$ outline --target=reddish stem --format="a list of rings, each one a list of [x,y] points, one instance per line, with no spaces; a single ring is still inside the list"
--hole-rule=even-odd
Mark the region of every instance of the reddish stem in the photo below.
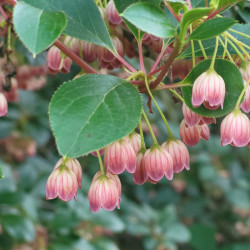
[[[230,5],[226,5],[228,6],[224,6],[219,9],[214,11],[210,14],[209,15],[204,21],[204,22],[208,20],[213,18],[218,14],[224,9]]]
[[[163,65],[162,67],[160,67],[152,72],[148,74],[148,78],[149,77],[157,73],[163,69]]]
[[[8,3],[14,7],[17,3],[17,1],[15,0],[7,0]]]
[[[138,30],[138,47],[139,55],[140,67],[141,71],[145,73],[146,72],[145,69],[143,57],[143,53],[142,42],[140,38],[140,30]]]
[[[7,20],[8,20],[9,17],[8,16],[0,4],[0,12],[6,21]]]
[[[168,2],[164,1],[165,4],[168,9],[171,13],[176,19],[179,23],[181,20],[181,19],[175,12],[171,6]]]
[[[135,69],[127,62],[117,53],[114,53],[114,55],[125,67],[133,73],[137,72],[137,70]]]
[[[73,61],[77,64],[84,70],[88,73],[95,74],[99,74],[99,72],[97,71],[89,65],[78,56],[64,44],[59,40],[58,40],[54,42],[54,45],[58,48]]]
[[[150,88],[153,89],[157,87],[159,83],[163,80],[170,67],[179,53],[179,44],[176,44],[176,46],[174,46],[174,48],[167,61],[166,60],[166,64],[164,65],[162,70],[156,79],[154,83],[150,85]]]
[[[168,45],[165,49],[161,50],[161,51],[153,65],[150,71],[148,76],[153,75],[152,72],[154,72],[156,68],[161,60],[164,54],[168,48]]]
[[[139,80],[133,80],[135,81],[130,81],[132,85],[143,85],[144,87],[145,83],[146,82]]]

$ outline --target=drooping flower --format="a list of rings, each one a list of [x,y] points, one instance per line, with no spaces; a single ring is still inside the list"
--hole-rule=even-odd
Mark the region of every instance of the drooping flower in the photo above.
[[[250,141],[250,122],[247,116],[244,114],[239,110],[235,110],[226,116],[223,120],[221,124],[220,133],[221,131],[221,145],[224,146],[230,144],[237,147],[242,147],[247,145]]]
[[[134,150],[128,142],[124,139],[117,141],[107,146],[105,151],[104,158],[105,165],[106,167],[111,173],[116,174],[121,174],[125,169],[130,173],[134,173],[136,168],[136,155]]]
[[[183,120],[180,125],[179,131],[181,139],[185,144],[190,146],[194,146],[199,143],[200,139],[201,138],[205,140],[209,140],[210,138],[210,132],[207,124],[199,125],[197,125],[190,127],[186,125],[185,120]]]
[[[141,139],[140,135],[134,132],[129,135],[125,137],[125,140],[131,145],[134,150],[136,154],[141,150]]]
[[[82,169],[80,164],[78,160],[77,159],[69,158],[65,161],[65,166],[72,171],[75,175],[76,176],[79,188],[83,187],[82,186]],[[61,166],[63,162],[63,158],[60,158],[58,162],[56,164],[54,168],[55,169]]]
[[[51,74],[57,74],[60,69],[62,61],[62,58],[60,50],[57,47],[53,46],[49,49],[49,50],[47,54],[47,66]]]
[[[107,17],[109,21],[112,25],[118,25],[122,23],[123,21],[118,12],[116,9],[115,5],[113,0],[109,1],[107,5],[106,10]]]
[[[90,206],[90,210],[95,213],[99,211],[101,207],[107,210],[111,211],[115,209],[115,207],[119,207],[120,198],[121,194],[121,188],[120,181],[118,177],[113,175],[110,173],[105,176],[101,174],[100,170],[94,177],[92,181],[91,185],[89,189],[88,195]]]
[[[167,179],[172,180],[173,176],[173,161],[171,156],[165,149],[161,148],[158,146],[154,146],[149,149],[146,152],[142,160],[143,162],[142,164],[144,165],[148,176],[152,181],[156,181],[156,182],[160,181],[164,175]]]
[[[167,150],[167,151],[171,156],[173,160],[173,169],[175,173],[177,173],[181,172],[185,167],[188,171],[190,169],[189,164],[189,153],[184,143],[179,140],[175,139],[169,139],[168,141],[163,143],[161,147]]]
[[[143,161],[144,154],[143,152],[139,152],[136,157],[136,169],[134,173],[133,174],[133,182],[138,185],[142,185],[143,184],[147,181],[148,177],[147,171],[146,171],[144,162]]]
[[[198,114],[194,112],[184,103],[183,102],[182,110],[186,124],[190,127],[192,126],[206,124],[216,123],[216,119],[212,117],[213,118],[207,117],[205,117]]]
[[[76,199],[78,184],[77,179],[73,171],[72,171],[65,166],[61,166],[53,170],[47,181],[46,190],[46,199],[54,199],[57,197],[64,201],[68,201],[72,199],[73,197]]]
[[[5,116],[8,114],[8,104],[6,98],[3,93],[0,92],[0,117]]]
[[[245,94],[244,100],[241,104],[241,108],[244,112],[249,113],[250,111],[250,83],[245,92]],[[244,84],[248,84],[245,82],[244,80]]]
[[[203,73],[195,80],[192,91],[192,103],[193,107],[199,107],[202,103],[208,109],[217,109],[221,106],[222,110],[223,108],[224,101],[225,95],[225,83],[222,77],[219,75],[214,71],[211,72],[209,71]]]
[[[250,63],[249,63],[242,68],[240,68],[241,73],[242,73],[243,78],[247,83],[250,79]]]

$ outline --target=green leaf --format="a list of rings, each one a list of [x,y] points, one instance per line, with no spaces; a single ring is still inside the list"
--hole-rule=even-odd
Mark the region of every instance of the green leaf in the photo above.
[[[110,50],[114,49],[112,42],[105,24],[102,18],[99,10],[97,6],[93,0],[60,0],[58,4],[55,4],[55,0],[41,0],[37,1],[31,0],[23,0],[26,2],[38,8],[47,10],[56,11],[63,11],[67,18],[67,25],[64,31],[64,35],[65,34],[105,47]]]
[[[205,225],[199,224],[193,224],[190,228],[192,235],[191,241],[190,242],[191,246],[192,246],[196,249],[209,250],[216,249],[215,240],[215,230],[212,228]]]
[[[122,138],[131,132],[137,125],[141,115],[142,105],[140,95],[136,88],[124,80],[113,76],[101,75],[88,75],[66,83],[56,92],[51,101],[49,113],[51,126],[55,136],[59,152],[64,156],[77,157],[91,152],[106,146],[106,145]]]
[[[245,1],[243,0],[213,0],[210,2],[210,6],[211,6],[217,9],[223,9],[230,6],[242,1]]]
[[[211,9],[207,8],[196,8],[198,9],[193,9],[185,13],[182,18],[180,25],[182,27],[186,27],[186,28],[194,21],[201,18],[209,13]]]
[[[187,227],[186,226],[179,223],[172,224],[166,232],[166,236],[165,236],[167,240],[169,240],[180,243],[184,243],[189,241],[191,236],[189,231]]]
[[[44,11],[23,2],[19,2],[15,7],[13,17],[14,28],[17,34],[26,47],[34,54],[37,54],[41,52],[51,45],[60,35],[66,26],[67,19],[63,13],[59,12]]]
[[[216,36],[222,33],[231,27],[236,22],[234,19],[228,18],[213,18],[215,19],[211,19],[201,24],[188,38],[188,40],[205,40]]]
[[[240,94],[243,89],[243,79],[241,74],[239,70],[235,65],[230,62],[226,60],[220,59],[216,59],[214,67],[215,71],[224,79],[226,87],[226,93],[224,103],[224,108],[222,109],[220,108],[216,110],[210,110],[206,109],[203,105],[198,108],[194,108],[191,103],[192,91],[192,87],[183,87],[182,89],[185,101],[188,107],[195,112],[201,115],[208,117],[217,117],[222,116],[228,113],[233,110]],[[197,77],[207,70],[209,67],[212,59],[208,59],[201,62],[195,67],[183,81],[184,82],[193,84]]]
[[[158,8],[152,4],[148,3],[138,3],[130,6],[123,12],[122,16],[125,18],[141,30],[162,38],[174,36],[175,30],[170,21],[162,10]]]
[[[0,179],[4,178],[2,168],[0,168]]]
[[[215,38],[212,38],[201,42],[204,48],[207,55],[208,56],[212,56],[214,51],[215,45]],[[231,27],[231,29],[232,29],[250,36],[250,24],[245,25],[243,24],[236,24]],[[238,40],[244,43],[249,46],[250,46],[250,39],[247,38],[238,34],[237,34],[230,31],[228,32],[233,35]],[[178,58],[178,59],[183,58],[191,58],[192,56],[192,51],[190,45]],[[195,55],[198,57],[202,57],[203,55],[200,47],[198,43],[199,42],[194,41]],[[224,50],[223,46],[219,43],[218,51],[217,52],[217,56],[222,56],[224,51]],[[228,51],[229,51],[231,55],[235,55],[236,53],[234,49],[228,43]],[[250,51],[250,50],[246,48],[245,48],[249,53]]]
[[[30,242],[34,240],[35,236],[35,229],[33,223],[29,220],[20,215],[13,214],[9,214],[7,215],[3,215],[1,218],[1,220],[4,230],[8,232],[9,235],[13,237],[16,241]]]

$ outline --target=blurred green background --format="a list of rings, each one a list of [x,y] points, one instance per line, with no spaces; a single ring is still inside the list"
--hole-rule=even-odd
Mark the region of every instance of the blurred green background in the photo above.
[[[79,159],[83,168],[83,189],[78,191],[77,202],[73,201],[65,203],[58,199],[47,202],[45,198],[46,188],[46,181],[59,157],[49,125],[48,116],[48,107],[50,98],[62,82],[72,79],[79,72],[79,68],[75,64],[69,75],[50,76],[45,87],[38,91],[19,90],[19,102],[9,105],[9,117],[0,119],[0,176],[5,177],[0,180],[0,249],[35,250],[49,249],[54,250],[114,250],[118,249],[175,250],[250,250],[250,153],[249,148],[235,148],[231,146],[220,147],[219,127],[221,120],[217,119],[217,125],[210,125],[211,133],[211,138],[209,142],[202,141],[195,147],[189,148],[191,159],[191,169],[175,175],[173,181],[162,180],[159,184],[155,185],[148,183],[142,186],[133,185],[132,176],[127,173],[120,175],[122,186],[122,198],[119,210],[109,212],[101,210],[98,214],[90,213],[87,195],[91,180],[99,168],[97,159],[91,155]],[[180,103],[175,104],[170,94],[166,90],[156,94],[158,102],[169,120],[175,135],[179,138],[179,124],[183,117]],[[153,106],[154,114],[150,115],[151,121],[158,130],[158,138],[160,142],[166,141],[167,134],[160,116]],[[241,5],[237,5],[228,15],[234,15],[242,22],[249,22],[249,8],[241,9]],[[35,65],[45,63],[45,54],[40,55],[35,61],[21,45],[17,43],[17,50],[26,56],[26,62]],[[31,140],[35,141],[37,148],[36,156],[26,157],[25,147]],[[146,134],[146,142],[149,147],[152,143],[150,136]],[[14,138],[14,143],[9,143]]]

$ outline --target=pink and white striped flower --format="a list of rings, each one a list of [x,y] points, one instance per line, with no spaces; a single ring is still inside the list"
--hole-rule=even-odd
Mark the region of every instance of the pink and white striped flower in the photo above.
[[[122,23],[123,21],[118,12],[116,8],[113,0],[110,0],[107,5],[106,10],[107,17],[110,23],[114,25],[118,25]]]
[[[109,173],[106,176],[102,175],[100,171],[94,176],[88,192],[89,203],[90,205],[90,210],[95,213],[99,211],[101,207],[102,208],[106,210],[111,211],[115,209],[115,207],[119,207],[120,198],[121,194],[121,186],[119,178]]]
[[[210,133],[209,128],[207,124],[199,125],[197,125],[190,127],[185,123],[185,119],[184,121],[183,119],[180,125],[179,131],[181,139],[185,144],[190,146],[194,146],[199,143],[200,139],[201,138],[205,140],[209,140],[210,138]]]
[[[136,155],[134,150],[128,142],[124,139],[117,141],[107,146],[104,156],[104,160],[106,168],[112,173],[115,174],[121,174],[125,169],[130,173],[134,173],[136,168]]]
[[[83,187],[82,186],[82,169],[80,164],[78,160],[77,159],[69,158],[65,161],[65,166],[72,171],[75,175],[76,176],[79,188]],[[61,166],[63,162],[63,158],[60,158],[58,162],[56,164],[54,168],[55,169]]]
[[[5,116],[8,114],[8,104],[6,98],[4,94],[0,92],[0,117]]]
[[[149,149],[146,152],[142,160],[148,176],[152,181],[156,181],[156,182],[160,181],[164,175],[167,179],[172,180],[174,171],[173,170],[173,161],[171,156],[165,149],[161,148],[158,146],[154,146]]]
[[[167,150],[167,151],[171,156],[173,160],[173,167],[174,173],[178,173],[182,171],[185,167],[188,171],[190,169],[189,162],[189,153],[184,143],[179,140],[175,139],[169,139],[168,141],[163,143],[161,147]]]
[[[77,179],[73,171],[72,171],[65,166],[61,166],[53,170],[47,181],[46,188],[46,199],[54,199],[57,197],[64,201],[68,201],[70,200],[74,197],[76,201],[76,199],[78,184]]]
[[[219,75],[214,71],[210,72],[205,72],[200,75],[195,81],[193,85],[192,94],[192,103],[193,107],[197,108],[203,104],[208,109],[217,109],[220,107],[223,109],[224,100],[225,96],[225,83],[222,77]]]
[[[230,144],[237,147],[243,147],[249,144],[250,140],[250,122],[247,116],[240,111],[239,110],[235,110],[226,116],[223,120],[221,124],[220,133],[221,131],[221,145],[224,146]]]
[[[133,174],[133,182],[138,185],[142,185],[143,184],[147,181],[148,177],[148,174],[145,168],[145,165],[143,161],[144,154],[143,152],[139,152],[136,157],[136,169],[134,173]]]
[[[247,82],[250,80],[250,63],[248,63],[248,64],[241,68],[240,69],[241,72],[244,80]]]
[[[136,154],[141,150],[141,139],[140,135],[134,132],[133,133],[125,137],[125,140],[131,145],[134,150]]]
[[[51,74],[57,74],[61,67],[62,59],[61,53],[59,49],[57,47],[53,46],[49,49],[49,50],[47,54],[47,66]]]
[[[249,85],[246,90],[245,93],[244,101],[241,103],[241,108],[245,113],[249,113],[250,111],[250,82]],[[245,80],[244,83],[245,84],[247,84]]]
[[[201,116],[193,111],[184,103],[183,102],[182,110],[186,123],[189,127],[197,125],[216,123],[216,119],[211,117],[212,118],[208,117]]]

